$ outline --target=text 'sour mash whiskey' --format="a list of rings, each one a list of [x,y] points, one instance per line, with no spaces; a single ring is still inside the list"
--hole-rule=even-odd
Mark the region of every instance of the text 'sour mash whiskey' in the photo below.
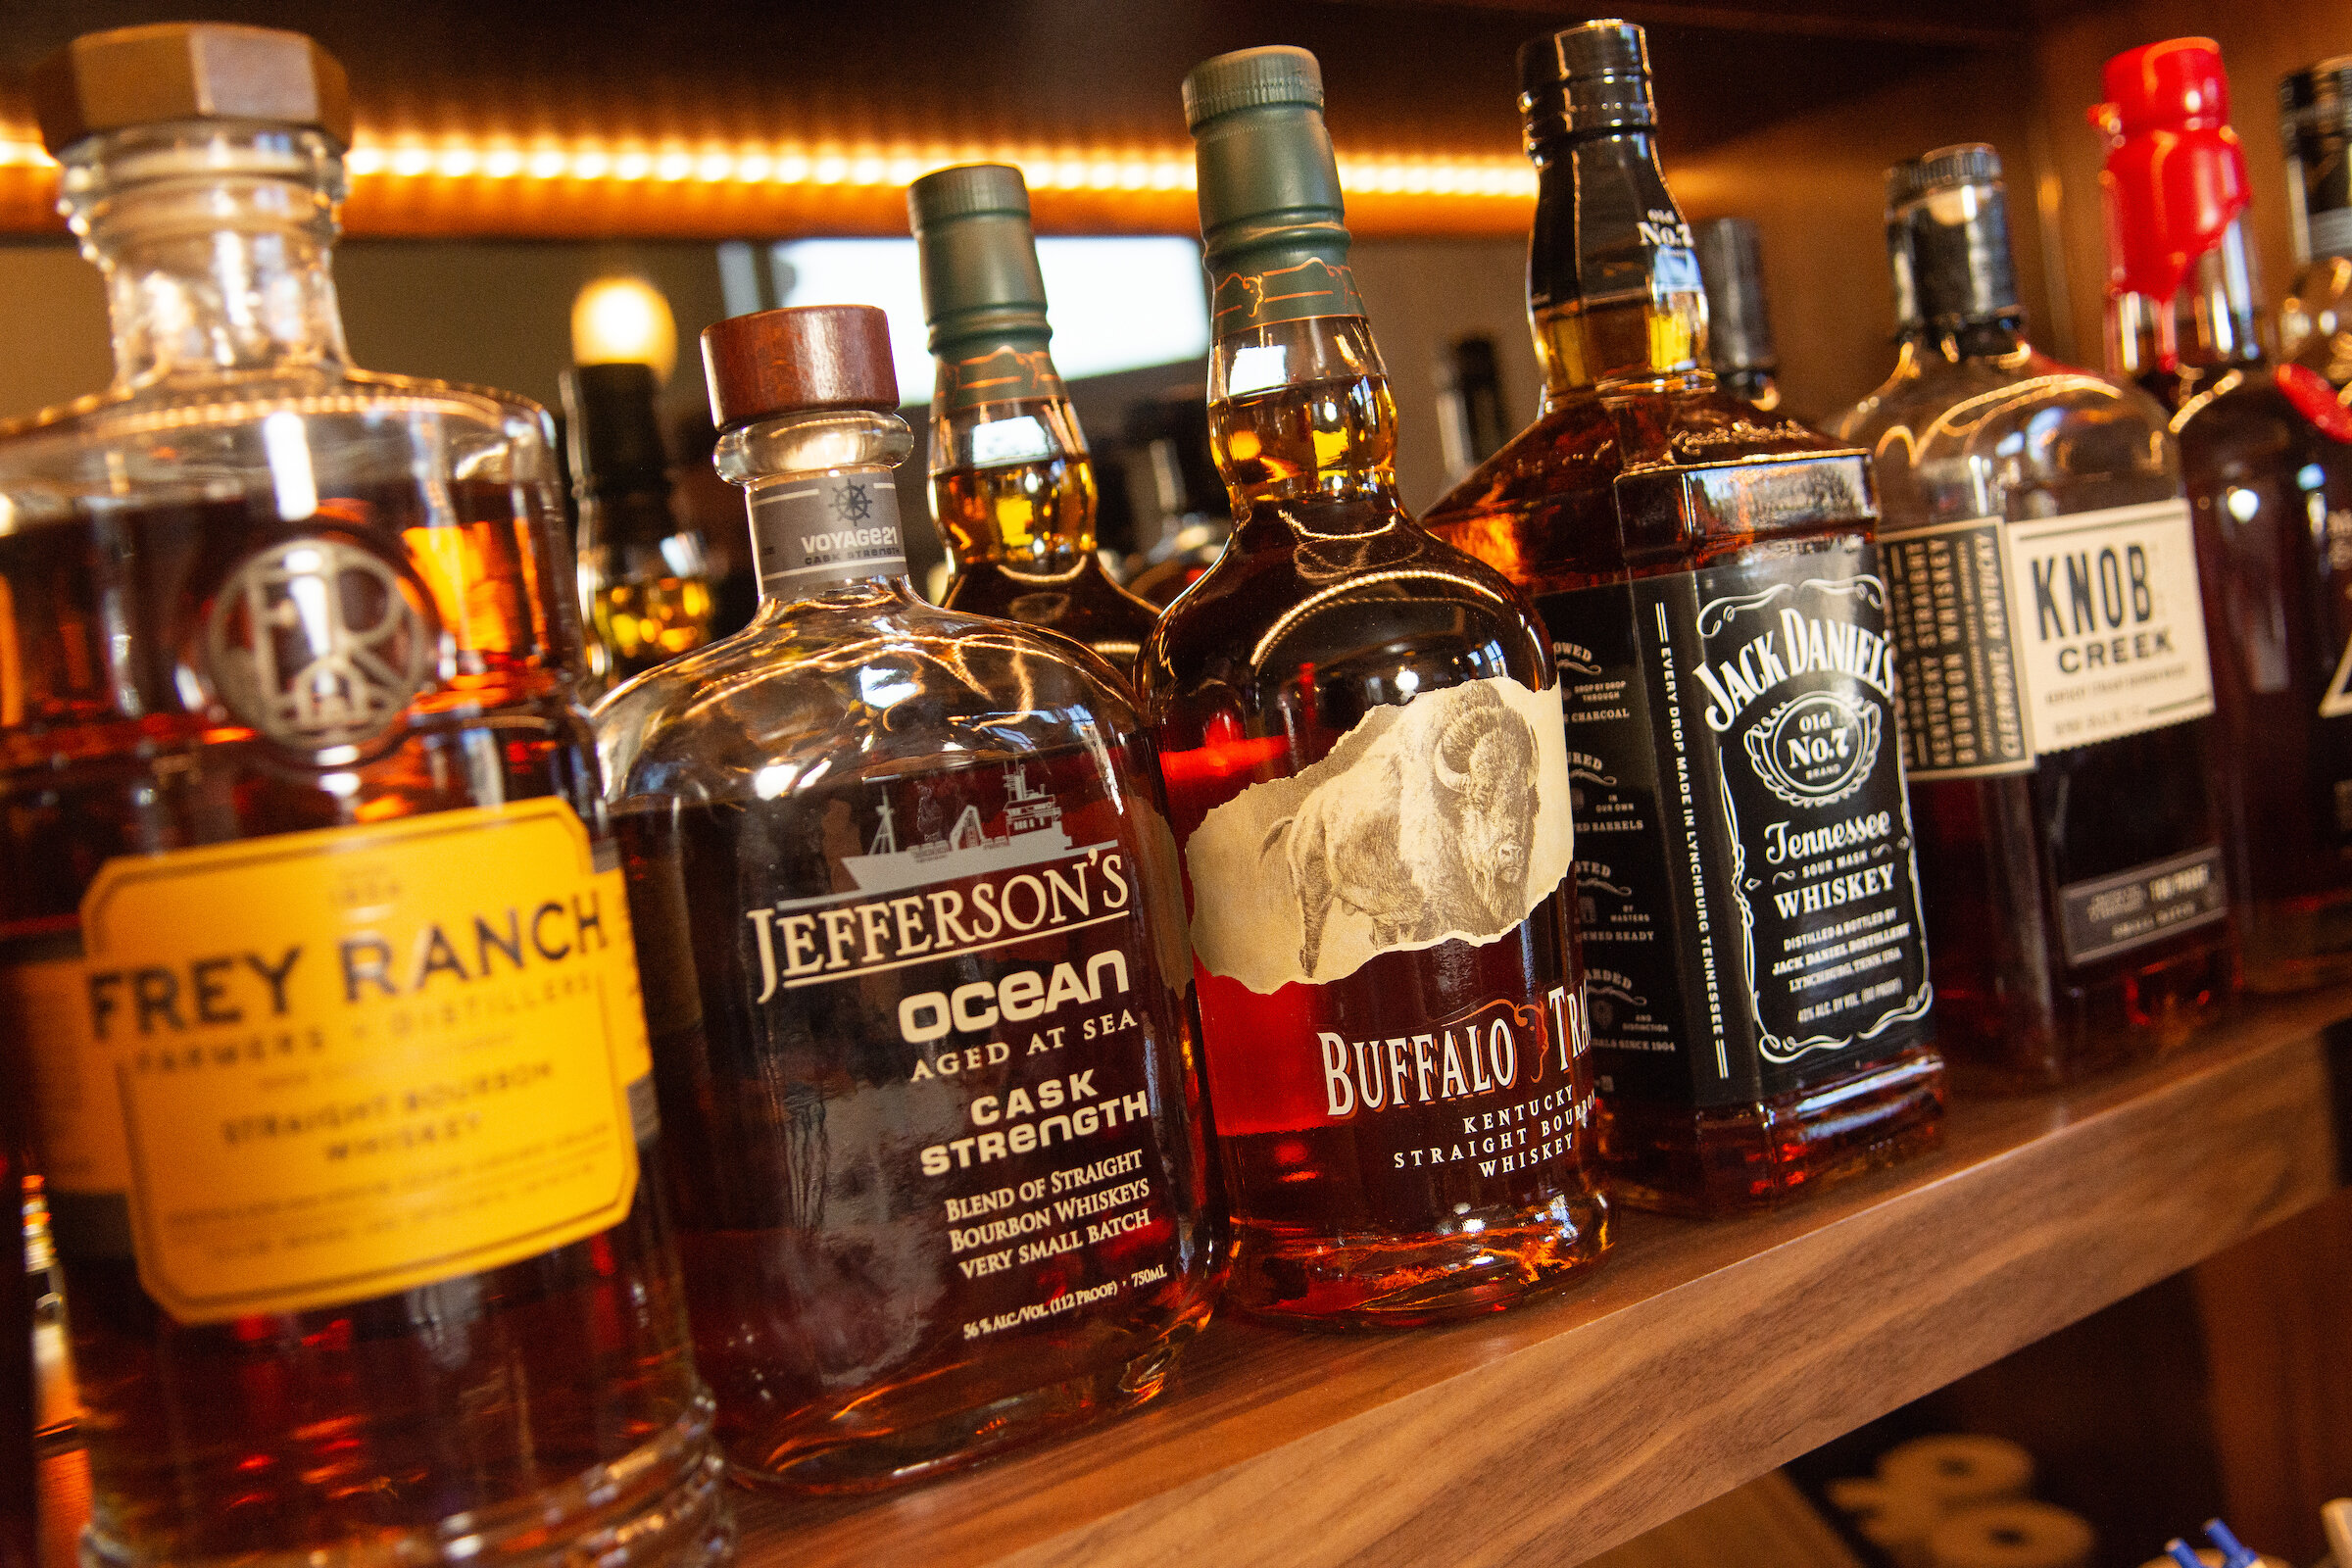
[[[1257,1311],[1345,1324],[1407,1324],[1506,1305],[1598,1256],[1606,1243],[1605,1207],[1587,1170],[1593,1109],[1566,881],[1571,852],[1568,762],[1548,648],[1528,605],[1500,576],[1425,534],[1400,507],[1394,478],[1395,412],[1347,262],[1348,244],[1314,58],[1298,49],[1259,49],[1210,60],[1186,80],[1215,320],[1208,400],[1217,459],[1240,518],[1230,547],[1156,628],[1138,667],[1183,842],[1212,1100],[1237,1239],[1235,1298]]]
[[[1658,171],[1643,35],[1637,25],[1607,21],[1566,30],[1521,50],[1522,111],[1541,184],[1530,261],[1531,308],[1547,389],[1540,419],[1436,504],[1428,525],[1534,591],[1559,662],[1579,821],[1576,875],[1608,1154],[1625,1191],[1645,1200],[1719,1209],[1766,1200],[1922,1146],[1936,1136],[1944,1090],[1927,1012],[1931,996],[1894,723],[1893,659],[1866,458],[1721,392],[1706,366],[1706,308],[1690,235]]]
[[[327,268],[349,114],[342,70],[295,33],[174,24],[89,35],[42,70],[35,94],[74,225],[110,283],[118,375],[109,392],[7,428],[0,452],[0,1003],[30,1060],[39,1151],[66,1274],[95,1495],[87,1557],[99,1563],[703,1563],[725,1547],[708,1398],[696,1382],[668,1231],[651,1175],[657,1124],[622,874],[598,796],[595,752],[565,672],[578,657],[542,411],[520,400],[351,370]]]
[[[719,1400],[721,1441],[742,1472],[808,1491],[865,1487],[922,1474],[1154,1394],[1179,1348],[1205,1323],[1223,1256],[1209,1209],[1174,852],[1152,748],[1130,700],[1102,662],[1050,633],[924,605],[906,582],[893,467],[908,451],[881,311],[852,305],[767,312],[721,322],[703,337],[723,475],[746,488],[763,599],[745,632],[653,671],[606,700],[598,714],[628,867],[698,1348]]]

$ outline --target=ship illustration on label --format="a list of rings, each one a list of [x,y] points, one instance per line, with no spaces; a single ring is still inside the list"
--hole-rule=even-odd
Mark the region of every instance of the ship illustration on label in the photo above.
[[[898,846],[892,806],[886,796],[878,804],[879,824],[865,854],[843,857],[842,864],[861,893],[897,891],[1062,858],[1076,848],[1061,825],[1062,808],[1050,794],[1030,789],[1023,766],[1006,768],[1004,834],[989,835],[976,805],[967,804],[947,834],[904,850]]]
[[[1424,694],[1405,706],[1375,708],[1315,763],[1289,778],[1255,784],[1209,812],[1184,849],[1196,899],[1191,935],[1202,965],[1262,995],[1292,982],[1335,982],[1383,953],[1431,947],[1449,940],[1490,943],[1514,930],[1561,883],[1573,855],[1566,737],[1555,691],[1533,692],[1509,677],[1494,677]]]

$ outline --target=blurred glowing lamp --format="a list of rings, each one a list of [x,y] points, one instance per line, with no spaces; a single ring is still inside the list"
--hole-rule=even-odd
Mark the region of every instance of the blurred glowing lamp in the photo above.
[[[572,351],[575,364],[637,363],[651,365],[659,378],[666,382],[678,357],[674,316],[663,294],[643,279],[631,276],[599,278],[584,286],[576,298],[571,313]]]

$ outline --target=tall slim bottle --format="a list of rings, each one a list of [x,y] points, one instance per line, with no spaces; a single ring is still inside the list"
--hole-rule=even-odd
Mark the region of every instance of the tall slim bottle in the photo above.
[[[2299,273],[2279,313],[2279,355],[2318,372],[2339,391],[2352,386],[2352,55],[2320,62],[2281,78],[2278,93],[2292,232]]]
[[[913,442],[901,417],[883,312],[853,305],[771,311],[721,321],[703,336],[722,474],[746,490],[763,599],[745,632],[648,673],[597,711],[648,983],[660,1101],[698,1348],[719,1400],[719,1434],[740,1475],[800,1491],[861,1490],[937,1471],[1151,1396],[1209,1313],[1225,1251],[1210,1204],[1174,853],[1152,745],[1126,690],[1103,662],[1059,636],[924,604],[908,583],[892,472]]]
[[[1886,238],[1892,285],[1896,361],[1885,381],[1839,416],[1833,429],[1839,441],[1876,452],[1886,432],[1908,424],[1912,400],[1920,394],[1920,384],[1929,371],[1950,364],[1920,318],[1917,291],[1912,280],[1907,244],[1895,216],[1916,192],[1920,160],[1909,158],[1889,168],[1886,173]]]
[[[176,24],[83,36],[35,77],[44,137],[60,159],[67,216],[108,282],[118,375],[109,390],[0,431],[0,1012],[32,1057],[35,1138],[66,1280],[94,1494],[88,1564],[697,1564],[716,1559],[729,1540],[664,1209],[651,1175],[660,1144],[622,878],[572,680],[579,656],[545,413],[519,398],[356,371],[348,363],[328,264],[350,120],[342,70],[298,33]]]
[[[2052,362],[2030,345],[2014,280],[1999,158],[1991,147],[1974,143],[1935,151],[1889,173],[1896,268],[1923,322],[1922,370],[1873,432],[1896,644],[1906,770],[1921,845],[1941,1044],[1957,1067],[1998,1088],[2028,1088],[2072,1078],[2177,1044],[2230,995],[2232,971],[2222,844],[2203,767],[2214,710],[2189,517],[2163,411],[2139,388]]]
[[[2228,123],[2227,79],[2213,42],[2190,37],[2134,49],[2107,63],[2101,119],[2113,136],[2104,178],[2111,250],[2110,368],[2169,397],[2194,528],[2216,704],[2220,809],[2248,986],[2259,991],[2288,991],[2352,975],[2352,416],[2319,370],[2265,356],[2242,214],[2249,194],[2241,150]]]
[[[1706,309],[1690,235],[1658,170],[1644,36],[1635,24],[1604,21],[1533,41],[1520,52],[1527,138],[1542,178],[1530,261],[1531,310],[1546,391],[1539,420],[1435,505],[1427,523],[1535,594],[1560,663],[1581,831],[1578,870],[1607,1156],[1618,1191],[1658,1205],[1720,1211],[1769,1202],[1927,1146],[1938,1135],[1943,1101],[1908,811],[1895,746],[1891,664],[1867,458],[1724,393],[1706,367]]]
[[[1237,1241],[1234,1299],[1268,1315],[1346,1326],[1408,1325],[1511,1305],[1601,1255],[1607,1211],[1589,1171],[1592,1104],[1571,906],[1568,767],[1552,663],[1532,608],[1498,575],[1426,534],[1401,507],[1395,482],[1395,405],[1355,289],[1317,64],[1304,50],[1270,47],[1213,58],[1186,78],[1214,320],[1208,395],[1213,445],[1239,519],[1229,547],[1158,623],[1138,669],[1139,690],[1159,744],[1184,858],[1213,1108]]]
[[[1047,627],[1093,648],[1123,674],[1131,667],[1157,612],[1111,580],[1096,549],[1097,480],[1076,416],[1051,357],[1045,291],[1036,257],[1026,183],[1015,167],[983,164],[942,169],[915,181],[906,191],[910,225],[918,240],[930,346],[939,363],[930,430],[931,506],[956,571],[942,600],[947,608]]]
[[[1729,217],[1702,221],[1693,232],[1707,301],[1709,319],[1709,363],[1722,389],[1768,414],[1780,409],[1782,397],[1777,381],[1779,361],[1764,285],[1760,235],[1753,220]]]

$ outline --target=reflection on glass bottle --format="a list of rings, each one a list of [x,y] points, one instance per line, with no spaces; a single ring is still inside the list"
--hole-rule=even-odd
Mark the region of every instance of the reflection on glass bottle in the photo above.
[[[1395,406],[1347,264],[1348,241],[1314,57],[1293,48],[1219,56],[1186,78],[1215,319],[1208,401],[1216,455],[1240,519],[1229,548],[1162,618],[1137,670],[1183,843],[1210,1086],[1237,1241],[1235,1299],[1261,1314],[1356,1326],[1408,1325],[1511,1305],[1600,1256],[1607,1213],[1589,1172],[1592,1105],[1568,878],[1568,762],[1550,656],[1530,607],[1500,576],[1425,534],[1402,509],[1395,483]]]
[[[610,362],[573,367],[562,377],[569,455],[579,518],[577,536],[579,594],[588,622],[591,687],[600,692],[709,641],[712,630],[711,569],[699,529],[681,525],[672,514],[670,480],[655,406],[658,379],[651,365]]]
[[[2323,375],[2339,393],[2352,385],[2352,56],[2316,63],[2281,79],[2278,90],[2294,250],[2300,271],[2279,315],[2280,355]]]
[[[542,1564],[575,1553],[664,1568],[715,1560],[729,1540],[665,1215],[650,1174],[660,1147],[623,886],[571,677],[579,657],[544,412],[508,396],[351,368],[328,265],[351,120],[341,68],[297,33],[175,24],[89,35],[44,67],[36,95],[74,226],[109,282],[118,375],[109,391],[0,429],[0,1035],[30,1044],[37,1148],[71,1303],[95,1508],[84,1560],[107,1565],[223,1562]]]
[[[1578,865],[1605,1144],[1616,1191],[1653,1204],[1719,1211],[1770,1202],[1929,1146],[1940,1130],[1944,1069],[1934,1047],[1912,836],[1897,759],[1886,614],[1867,459],[1723,392],[1706,367],[1707,311],[1690,235],[1660,173],[1642,29],[1613,21],[1568,29],[1521,49],[1522,104],[1541,182],[1528,275],[1545,399],[1538,420],[1435,505],[1427,524],[1534,592],[1559,661],[1577,783]]]
[[[698,1351],[719,1399],[719,1436],[741,1474],[801,1491],[856,1490],[937,1471],[1152,1396],[1209,1311],[1224,1253],[1210,1207],[1174,857],[1154,757],[1132,702],[1102,661],[1044,631],[924,605],[906,579],[893,468],[908,451],[881,311],[850,305],[768,311],[724,321],[704,334],[721,473],[747,491],[763,600],[746,632],[657,669],[610,697],[597,711],[647,980],[669,1189],[677,1206]]]
[[[1074,411],[1051,357],[1044,286],[1030,227],[1028,194],[1019,170],[1004,165],[968,165],[934,172],[907,188],[909,221],[920,247],[926,315],[938,369],[930,431],[931,504],[955,569],[942,601],[947,608],[1043,626],[1087,645],[1125,674],[1157,612],[1111,580],[1096,549],[1097,481]]]
[[[1442,455],[1449,478],[1456,478],[1487,459],[1508,439],[1512,431],[1503,401],[1498,361],[1494,340],[1480,333],[1457,338],[1446,346],[1436,368]]]
[[[2188,514],[2163,411],[2140,389],[2047,360],[2029,343],[2013,274],[2000,160],[1988,145],[1939,149],[1888,171],[1889,247],[1899,292],[1917,313],[1907,380],[1849,413],[1840,430],[1873,446],[1885,521],[1880,540],[1892,595],[1905,760],[1926,886],[1940,1041],[1957,1065],[1996,1087],[2037,1087],[2177,1045],[2229,995],[2232,971],[2222,850],[2203,769],[2213,708]]]
[[[1777,384],[1778,357],[1764,286],[1759,233],[1752,220],[1733,217],[1712,220],[1693,226],[1693,235],[1708,305],[1709,361],[1723,390],[1769,414],[1781,407],[1781,394]]]
[[[2243,215],[2249,194],[2242,152],[2228,123],[2227,82],[2217,48],[2207,39],[2171,39],[2110,60],[2099,116],[2113,136],[2102,187],[2109,203],[2111,368],[2177,399],[2172,418],[2194,527],[2218,711],[2219,801],[2249,987],[2288,991],[2352,974],[2352,415],[2321,373],[2303,363],[2272,364],[2261,348]]]

